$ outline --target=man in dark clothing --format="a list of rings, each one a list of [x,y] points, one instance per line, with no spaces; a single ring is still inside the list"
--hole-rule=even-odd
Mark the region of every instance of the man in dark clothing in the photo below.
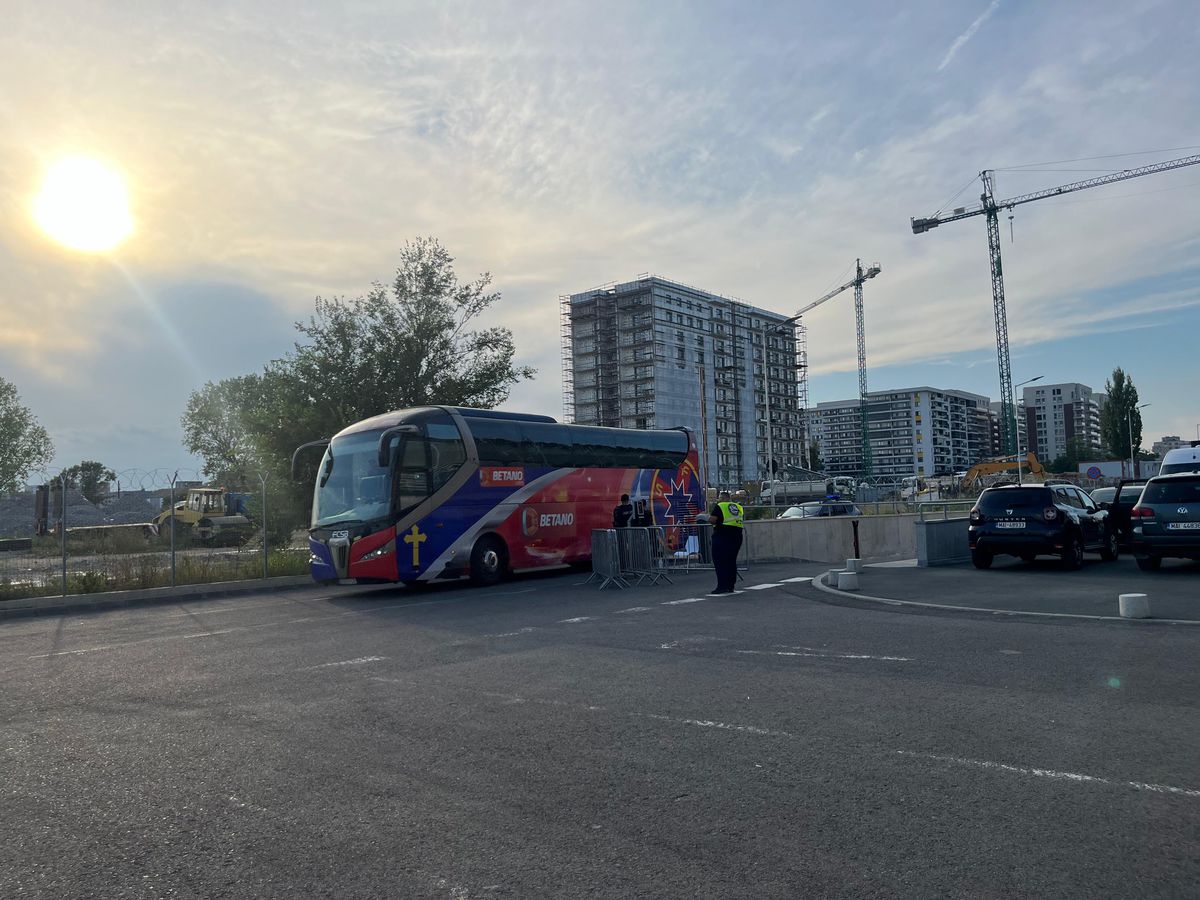
[[[729,493],[721,492],[719,501],[712,509],[709,520],[713,525],[712,554],[717,580],[717,584],[714,594],[730,594],[734,592],[737,574],[737,559],[743,541],[744,523],[744,511],[740,504],[729,501]]]
[[[623,528],[628,527],[631,518],[633,514],[633,507],[628,494],[622,494],[620,500],[620,504],[613,509],[613,528]]]

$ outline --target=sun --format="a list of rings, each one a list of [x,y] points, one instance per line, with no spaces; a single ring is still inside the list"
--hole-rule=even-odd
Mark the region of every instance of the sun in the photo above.
[[[66,246],[79,251],[101,253],[112,250],[132,233],[133,225],[125,184],[117,173],[96,160],[83,157],[74,157],[61,160],[50,167],[33,207],[35,218],[42,229],[51,237]]]

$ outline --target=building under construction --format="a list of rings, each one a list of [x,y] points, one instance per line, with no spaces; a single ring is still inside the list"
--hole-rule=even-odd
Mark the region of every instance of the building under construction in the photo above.
[[[737,487],[766,477],[773,454],[776,471],[805,463],[806,351],[803,324],[784,323],[789,317],[655,276],[645,275],[631,281],[560,297],[564,419],[582,424],[632,428],[689,427],[696,432],[705,477],[714,486]],[[775,427],[767,438],[767,407]]]

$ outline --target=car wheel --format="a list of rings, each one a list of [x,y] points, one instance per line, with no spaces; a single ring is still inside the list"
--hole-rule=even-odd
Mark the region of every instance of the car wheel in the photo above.
[[[971,559],[974,566],[979,569],[989,569],[993,561],[993,554],[980,550],[971,550]]]
[[[507,548],[501,539],[493,535],[487,535],[477,541],[472,551],[470,565],[471,579],[478,584],[491,585],[500,582],[507,572],[508,562]]]
[[[1078,535],[1070,534],[1065,537],[1061,558],[1063,568],[1070,570],[1077,570],[1082,567],[1084,559],[1084,546]]]
[[[1119,553],[1119,546],[1118,535],[1114,532],[1110,531],[1105,534],[1104,544],[1100,552],[1101,558],[1105,561],[1114,561],[1118,559]]]
[[[1137,557],[1136,562],[1138,567],[1141,571],[1150,572],[1157,571],[1160,569],[1162,561],[1161,557],[1151,556],[1145,557]]]

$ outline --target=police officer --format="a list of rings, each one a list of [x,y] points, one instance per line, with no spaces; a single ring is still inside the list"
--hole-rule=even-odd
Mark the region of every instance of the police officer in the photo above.
[[[717,584],[714,594],[733,594],[737,575],[737,558],[743,541],[744,523],[744,511],[740,504],[730,501],[728,492],[721,492],[718,501],[712,509],[709,519],[713,526],[712,552]]]

